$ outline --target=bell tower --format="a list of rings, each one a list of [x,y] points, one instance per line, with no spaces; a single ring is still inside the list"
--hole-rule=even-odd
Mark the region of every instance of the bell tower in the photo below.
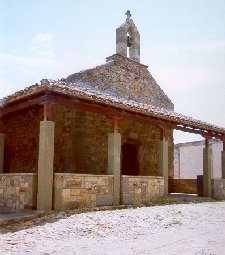
[[[137,62],[140,62],[140,35],[132,19],[131,18],[131,14],[129,10],[125,13],[127,16],[126,21],[121,26],[116,29],[116,53],[129,58]]]

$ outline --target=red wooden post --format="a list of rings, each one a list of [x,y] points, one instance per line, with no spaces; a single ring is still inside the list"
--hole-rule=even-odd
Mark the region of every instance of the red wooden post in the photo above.
[[[169,134],[168,133],[168,129],[164,127],[159,127],[160,129],[160,140],[162,141],[163,140],[168,141]]]
[[[116,133],[118,132],[118,121],[120,119],[116,116],[112,116],[112,122],[113,128],[113,132]]]
[[[44,120],[51,120],[52,118],[52,103],[49,101],[45,101],[44,104]]]
[[[209,146],[209,138],[207,136],[205,139],[205,148],[208,148]]]

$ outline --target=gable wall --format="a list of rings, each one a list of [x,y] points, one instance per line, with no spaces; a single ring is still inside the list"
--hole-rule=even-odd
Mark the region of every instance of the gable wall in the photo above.
[[[67,82],[82,82],[91,84],[96,85],[100,88],[105,91],[114,91],[120,97],[127,99],[152,105],[170,110],[173,110],[174,108],[173,104],[156,82],[147,69],[147,66],[145,66],[129,59],[118,55],[114,55],[108,58],[109,62],[104,65],[88,70],[73,74],[67,77]]]

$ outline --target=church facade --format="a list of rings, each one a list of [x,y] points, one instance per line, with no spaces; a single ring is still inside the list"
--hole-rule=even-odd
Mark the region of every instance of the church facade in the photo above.
[[[225,141],[225,129],[190,118],[174,112],[174,105],[156,82],[145,65],[140,63],[140,36],[129,11],[126,11],[127,19],[116,31],[116,53],[106,59],[106,64],[73,74],[64,79],[57,81],[44,79],[38,83],[3,99],[0,115],[0,206],[18,210],[26,208],[42,210],[61,209],[70,209],[84,207],[92,207],[104,205],[139,204],[147,203],[158,197],[168,195],[168,180],[174,178],[173,161],[173,128],[186,132],[201,133],[207,140],[205,151],[205,176],[204,183],[206,196],[211,196],[212,188],[210,170],[210,150],[207,144],[209,139],[213,137]],[[223,165],[225,157],[222,151]]]

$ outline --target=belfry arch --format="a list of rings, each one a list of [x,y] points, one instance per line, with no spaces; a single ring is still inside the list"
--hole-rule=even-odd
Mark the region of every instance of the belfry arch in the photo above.
[[[140,35],[133,21],[130,17],[131,17],[130,10],[125,13],[127,16],[126,22],[116,29],[116,53],[121,55],[125,57],[128,57],[133,60],[137,62],[140,62]]]

